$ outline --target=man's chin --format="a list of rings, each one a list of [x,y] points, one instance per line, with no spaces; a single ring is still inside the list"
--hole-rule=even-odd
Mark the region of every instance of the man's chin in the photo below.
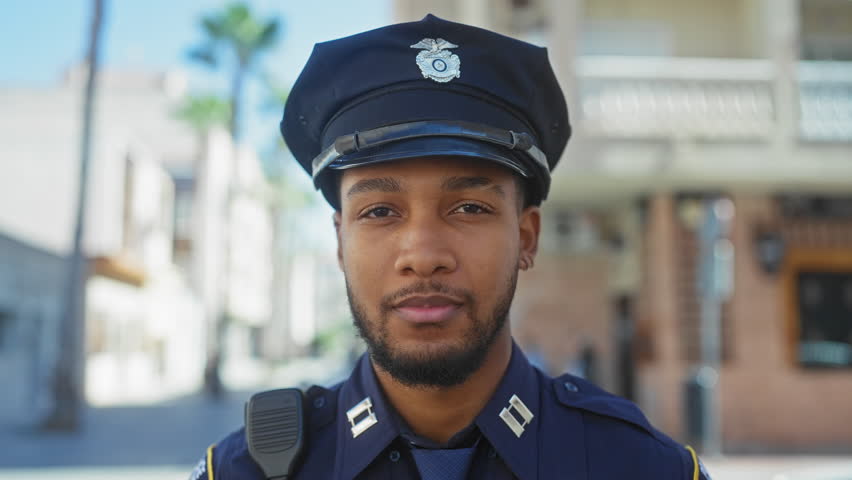
[[[390,357],[398,361],[409,363],[428,363],[438,361],[452,357],[465,357],[469,353],[464,343],[456,340],[436,339],[408,339],[394,342],[394,347],[390,349]]]
[[[392,349],[382,344],[369,352],[378,367],[384,370],[399,382],[413,387],[434,388],[442,388],[451,387],[462,383],[481,366],[487,352],[486,345],[479,345],[480,348],[471,348],[469,344],[456,342],[413,341],[395,345]]]

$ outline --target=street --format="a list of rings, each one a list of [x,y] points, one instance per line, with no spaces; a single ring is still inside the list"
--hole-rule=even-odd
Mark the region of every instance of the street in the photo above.
[[[243,402],[249,397],[249,392],[230,392],[219,401],[212,401],[200,395],[176,399],[159,405],[107,408],[92,408],[87,411],[84,428],[79,432],[71,434],[35,432],[5,428],[0,430],[0,478],[54,478],[51,474],[62,473],[62,478],[109,478],[94,476],[89,469],[116,468],[129,473],[135,469],[146,469],[144,478],[183,478],[184,474],[174,477],[181,470],[187,475],[209,445],[242,424]],[[137,478],[117,474],[113,469],[111,478]],[[70,477],[66,474],[69,467],[79,472]],[[26,469],[35,469],[35,474],[24,474]]]
[[[185,480],[189,475],[190,468],[182,467],[131,467],[127,468],[117,467],[108,467],[104,468],[52,468],[17,470],[0,470],[0,479],[5,480],[111,480],[117,479],[128,480]]]
[[[178,398],[153,405],[89,408],[85,416],[84,427],[77,433],[48,433],[0,424],[0,480],[104,480],[109,479],[138,480],[184,480],[209,446],[243,424],[243,405],[253,392],[284,386],[298,386],[306,388],[314,383],[328,385],[335,383],[347,375],[351,367],[346,360],[335,356],[296,359],[273,370],[262,383],[244,386],[245,390],[230,391],[217,401],[198,394]]]

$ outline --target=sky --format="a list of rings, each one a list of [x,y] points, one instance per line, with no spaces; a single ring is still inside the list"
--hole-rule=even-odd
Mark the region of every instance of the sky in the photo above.
[[[181,70],[188,74],[190,93],[226,93],[226,75],[213,73],[190,62],[186,54],[190,48],[200,43],[203,37],[197,22],[202,14],[220,10],[230,2],[223,0],[106,0],[106,6],[101,59],[103,68],[155,71]],[[0,87],[48,88],[59,83],[63,72],[84,59],[91,15],[91,0],[58,0],[36,1],[13,0],[12,5],[0,19]],[[392,22],[391,0],[245,0],[253,12],[261,18],[280,17],[284,27],[278,46],[263,57],[263,66],[285,89],[292,85],[316,43],[372,29]],[[243,123],[247,141],[261,151],[273,144],[268,127],[281,114],[260,108],[266,101],[256,84],[248,86],[245,111],[249,112]]]
[[[0,72],[0,86],[49,86],[55,83],[66,68],[84,57],[90,18],[90,0],[49,0],[45,1],[15,1],[0,19],[0,53],[4,65]],[[102,58],[104,67],[168,69],[179,68],[194,70],[187,60],[186,51],[203,37],[197,25],[200,15],[220,9],[229,2],[220,0],[107,0]],[[285,81],[292,83],[307,58],[314,43],[352,34],[390,23],[392,15],[390,0],[247,0],[252,10],[262,17],[279,16],[285,25],[283,38],[276,50],[271,52],[267,64]]]

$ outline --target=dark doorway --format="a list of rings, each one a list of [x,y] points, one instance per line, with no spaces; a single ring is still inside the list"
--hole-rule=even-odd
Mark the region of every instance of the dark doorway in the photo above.
[[[635,329],[634,304],[632,297],[628,295],[620,295],[614,300],[615,320],[616,360],[618,394],[630,400],[635,401],[635,368],[633,356],[633,341]]]

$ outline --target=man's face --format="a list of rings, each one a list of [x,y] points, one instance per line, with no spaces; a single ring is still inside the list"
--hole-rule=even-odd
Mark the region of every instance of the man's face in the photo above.
[[[538,207],[519,208],[519,192],[513,174],[505,168],[477,160],[430,158],[385,163],[345,170],[340,181],[341,211],[334,216],[338,231],[339,257],[346,279],[351,309],[357,326],[375,362],[400,382],[416,386],[449,386],[461,383],[479,368],[495,339],[509,336],[505,323],[514,292],[520,258],[531,260],[535,254],[540,221]]]

